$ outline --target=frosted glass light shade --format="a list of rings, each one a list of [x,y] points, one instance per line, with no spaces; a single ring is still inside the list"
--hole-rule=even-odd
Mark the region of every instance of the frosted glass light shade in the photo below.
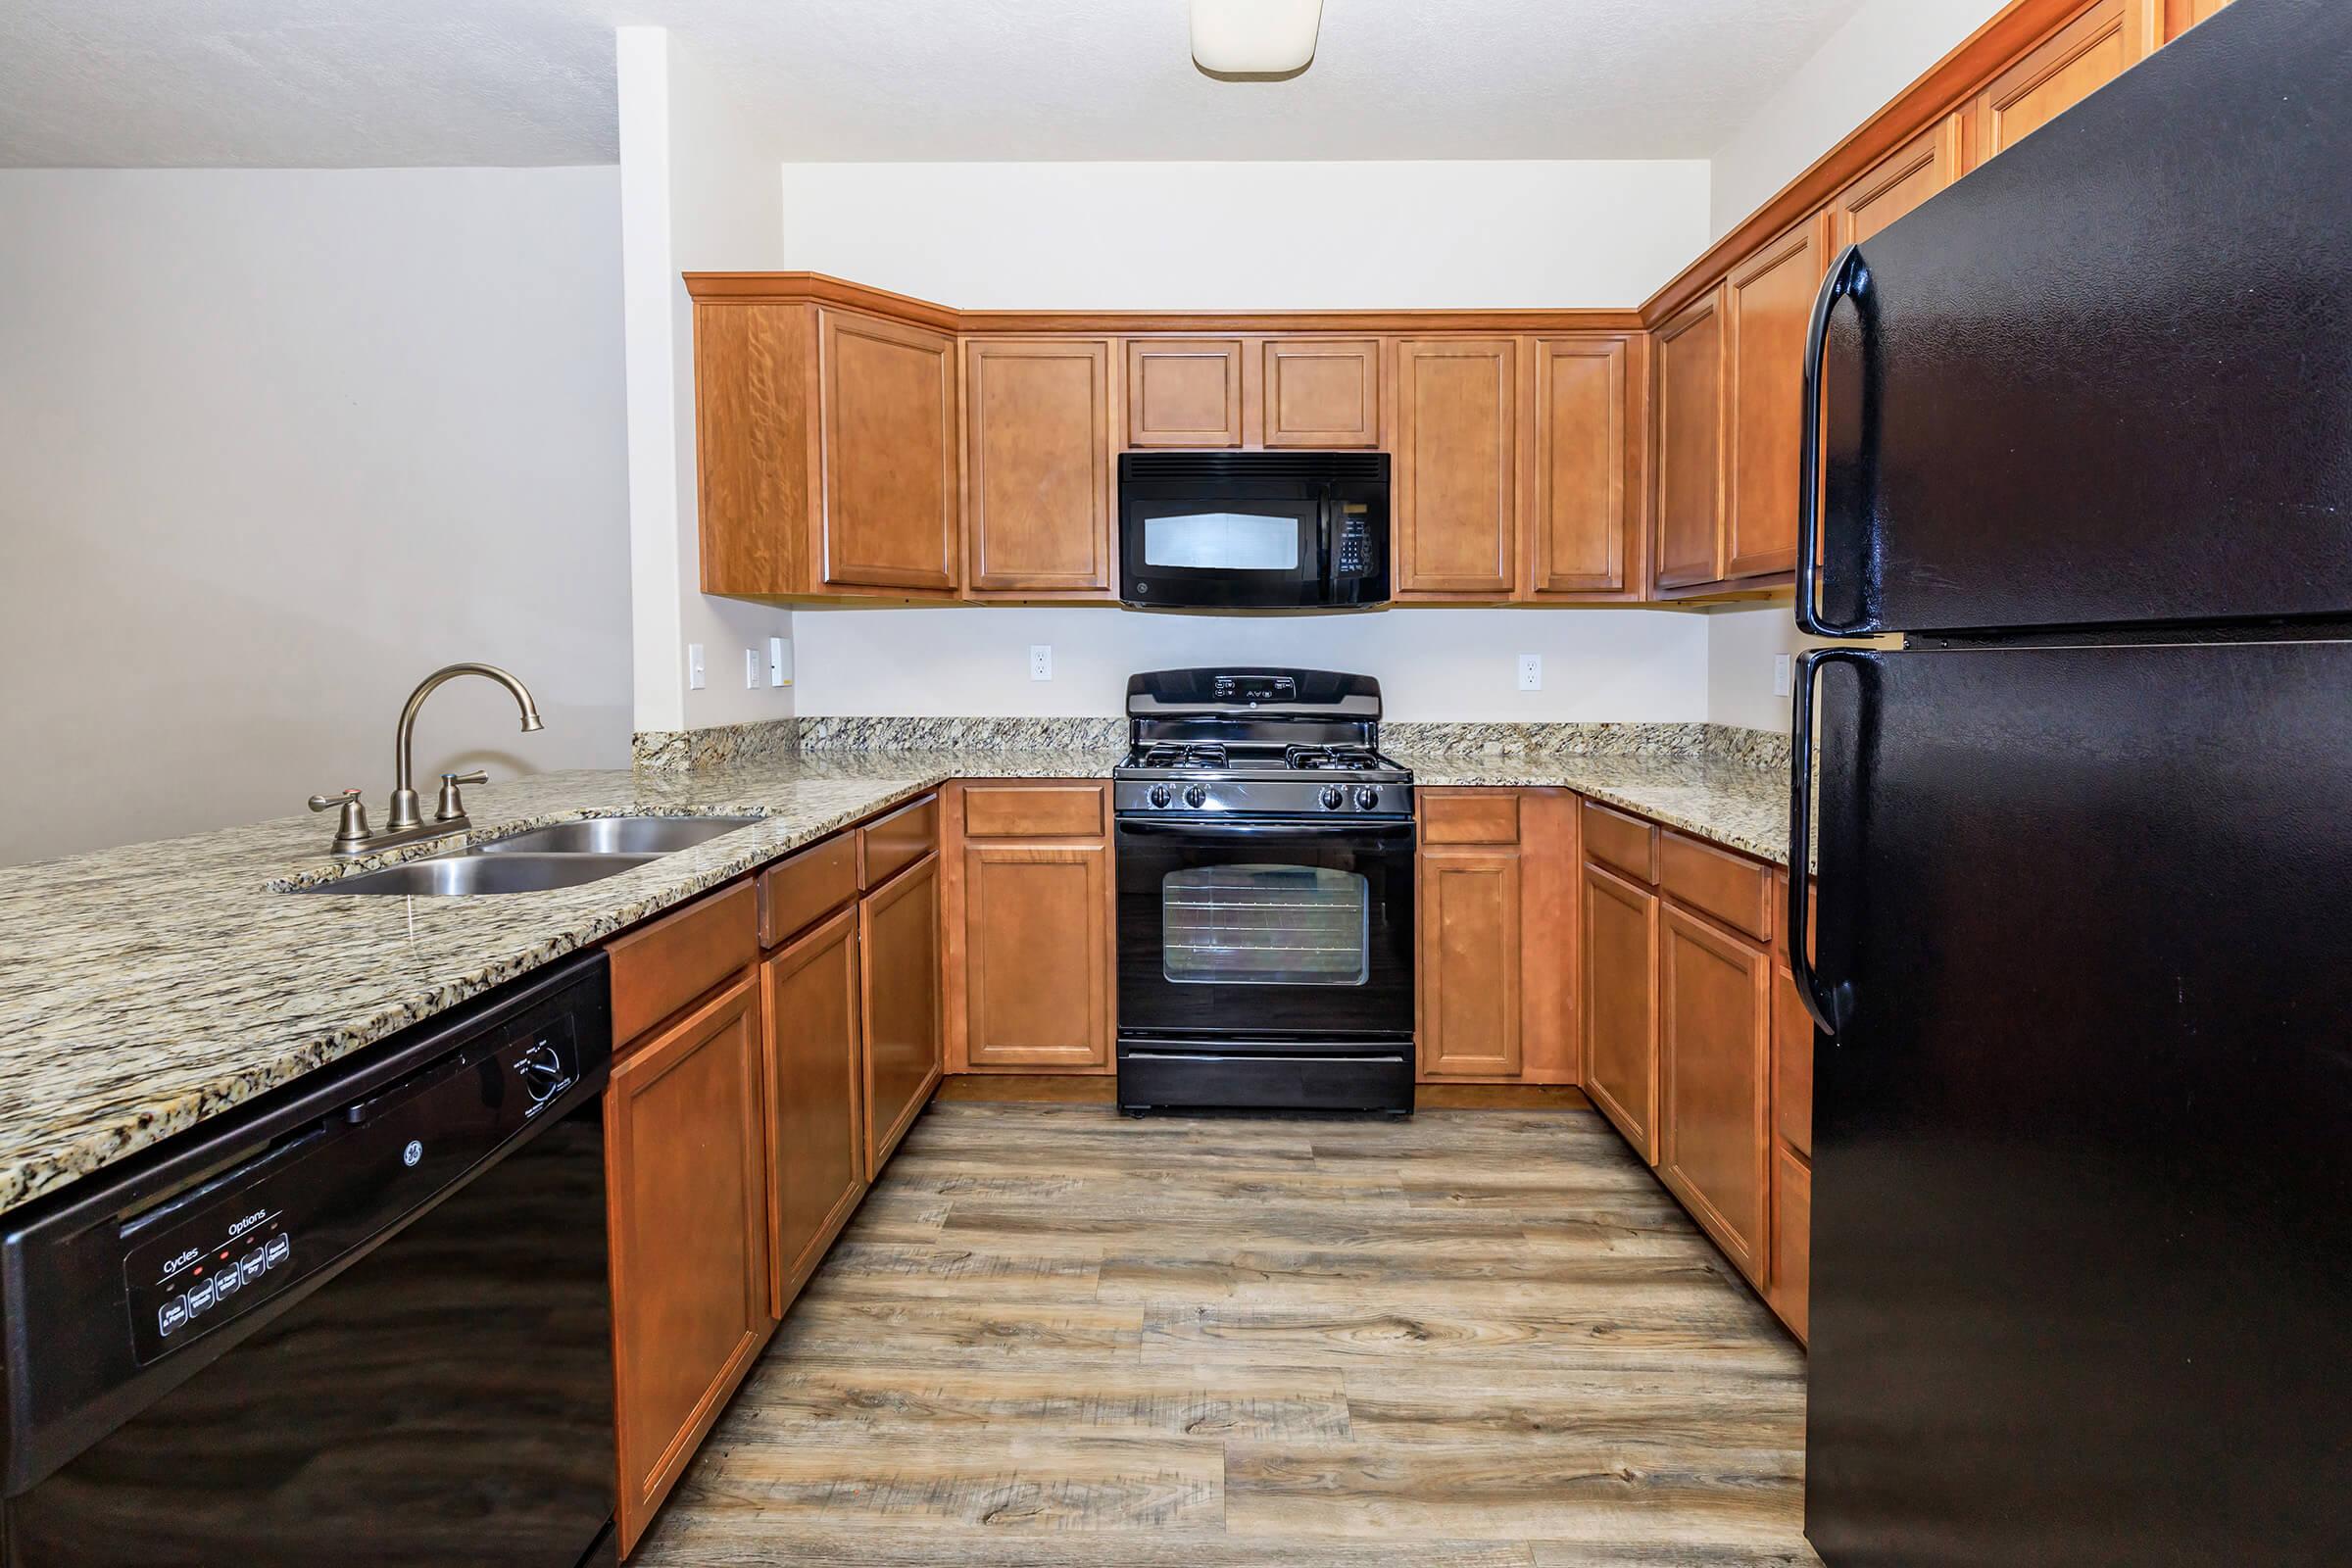
[[[1277,75],[1297,73],[1307,67],[1315,52],[1322,0],[1191,0],[1192,54],[1200,69],[1217,75]]]

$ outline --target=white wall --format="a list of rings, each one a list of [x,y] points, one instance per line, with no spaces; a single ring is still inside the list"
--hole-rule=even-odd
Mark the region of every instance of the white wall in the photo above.
[[[782,169],[784,263],[970,309],[1018,308],[1220,310],[1636,306],[1707,243],[1708,167],[1700,161],[1524,162],[1291,163],[799,164]]]
[[[787,611],[700,593],[691,301],[679,276],[684,270],[781,268],[781,213],[772,161],[756,153],[740,129],[748,122],[692,49],[660,27],[629,26],[616,29],[627,366],[627,431],[635,728],[663,731],[787,717],[794,711],[792,689],[745,688],[743,650],[759,650],[763,672],[768,637],[793,634]],[[690,690],[684,653],[690,643],[704,647],[709,685]]]
[[[1791,726],[1790,699],[1775,692],[1775,655],[1792,655],[1819,642],[1799,635],[1789,607],[1781,605],[1757,609],[1718,611],[1705,616],[1708,628],[1707,660],[1708,718],[1714,723],[1786,731]]]
[[[2007,0],[1867,0],[1712,156],[1710,240],[1728,232],[2001,10]]]
[[[1117,715],[1129,674],[1145,669],[1234,662],[1331,668],[1378,676],[1391,718],[1419,720],[1701,721],[1707,718],[1707,619],[1699,615],[1640,610],[1542,611],[1432,609],[1326,615],[1223,616],[1098,609],[989,606],[898,611],[804,610],[796,619],[801,651],[800,712],[812,715]],[[1544,687],[1534,694],[1516,690],[1516,658],[1523,652],[1543,655]],[[1053,647],[1054,679],[1046,683],[1028,678],[1029,649],[1036,643]]]
[[[1705,242],[1706,170],[1696,163],[792,165],[782,171],[784,266],[824,271],[966,308],[1224,309],[1635,305]],[[1237,660],[1359,670],[1379,676],[1397,718],[1704,719],[1706,618],[1668,611],[1416,610],[1340,616],[1178,615],[1103,608],[802,611],[796,615],[800,713],[1117,714],[1128,675],[1138,669]],[[1544,655],[1544,690],[1516,691],[1516,656]],[[1055,679],[1032,683],[1026,669],[1031,643],[1054,647]]]
[[[368,171],[0,171],[0,863],[282,815],[313,792],[364,786],[380,821],[399,706],[416,680],[446,662],[478,658],[513,667],[534,691],[548,727],[521,735],[509,697],[485,681],[457,681],[432,700],[417,732],[418,772],[480,763],[500,772],[626,762],[629,718],[616,176],[611,169]]]

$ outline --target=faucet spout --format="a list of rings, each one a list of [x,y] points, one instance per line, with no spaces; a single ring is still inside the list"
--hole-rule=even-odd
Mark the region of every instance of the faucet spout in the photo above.
[[[416,719],[426,698],[441,685],[460,675],[478,675],[501,683],[518,703],[522,732],[532,732],[545,728],[531,694],[518,678],[501,667],[481,662],[458,662],[444,667],[427,676],[413,692],[401,712],[396,739],[396,781],[386,832],[420,827],[422,820],[413,773],[413,733]]]

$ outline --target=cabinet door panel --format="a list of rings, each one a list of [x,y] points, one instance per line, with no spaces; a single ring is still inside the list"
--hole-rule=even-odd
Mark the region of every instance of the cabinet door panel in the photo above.
[[[846,908],[765,962],[762,973],[765,1017],[772,1223],[770,1313],[780,1317],[864,1191],[858,915]]]
[[[1469,340],[1403,340],[1396,346],[1396,590],[1400,593],[1508,597],[1513,588],[1517,496],[1518,345],[1514,339]]]
[[[1836,200],[1831,208],[1834,243],[1838,246],[1865,241],[1957,180],[1962,171],[1962,115],[1948,116],[1855,180]]]
[[[1669,905],[1662,917],[1660,984],[1660,1175],[1748,1277],[1760,1286],[1767,1280],[1769,956]]]
[[[1589,862],[1583,872],[1582,925],[1584,1020],[1584,1080],[1587,1093],[1619,1128],[1646,1163],[1656,1164],[1658,922],[1659,902],[1654,894]]]
[[[1810,314],[1826,269],[1818,216],[1735,269],[1728,281],[1728,344],[1730,365],[1732,453],[1724,575],[1739,578],[1792,570],[1795,559],[1800,459],[1799,444],[1804,348]]]
[[[749,970],[735,984],[621,1056],[612,1070],[605,1107],[615,1358],[616,1434],[620,1472],[618,1526],[623,1551],[635,1543],[765,1340],[771,1325],[760,989]]]
[[[1131,340],[1128,345],[1128,444],[1136,447],[1223,448],[1243,445],[1242,343],[1236,339],[1205,340]]]
[[[1264,445],[1269,448],[1302,448],[1322,450],[1376,448],[1380,443],[1380,343],[1374,339],[1330,340],[1275,338],[1263,343]]]
[[[997,843],[967,845],[963,857],[964,951],[968,1056],[976,1066],[1102,1067],[1111,1061],[1114,953],[1110,921],[1109,850],[1104,846],[1025,846]]]
[[[1530,521],[1532,553],[1529,589],[1535,594],[1611,592],[1626,588],[1628,345],[1613,339],[1539,339],[1533,345],[1535,379],[1535,475]]]
[[[1681,587],[1713,582],[1722,576],[1724,482],[1725,353],[1722,290],[1719,286],[1658,331],[1653,348],[1656,383],[1656,481],[1654,580],[1661,587]]]
[[[2101,0],[2017,61],[1990,81],[1976,102],[1978,163],[1996,156],[2125,72],[2154,49],[2158,39],[2160,0]]]
[[[869,318],[827,311],[822,314],[821,355],[824,524],[823,583],[830,587],[951,590],[956,586],[957,491],[956,412],[953,340],[938,333]]]
[[[1421,951],[1418,996],[1421,1069],[1426,1076],[1516,1077],[1522,1066],[1521,865],[1517,849],[1446,849],[1425,850],[1420,857],[1419,916]]]
[[[871,1183],[943,1076],[944,1042],[938,859],[936,854],[862,901],[860,907],[865,1062],[865,1177]]]
[[[1772,1263],[1767,1300],[1801,1343],[1809,1340],[1810,1165],[1783,1148],[1775,1152]]]
[[[1784,965],[1777,966],[1773,1004],[1774,1046],[1773,1074],[1774,1124],[1777,1136],[1798,1153],[1809,1158],[1812,1152],[1812,1100],[1814,1026],[1796,993],[1791,971]]]
[[[1107,591],[1110,585],[1112,415],[1109,341],[972,341],[965,348],[966,473],[968,583],[978,591]]]

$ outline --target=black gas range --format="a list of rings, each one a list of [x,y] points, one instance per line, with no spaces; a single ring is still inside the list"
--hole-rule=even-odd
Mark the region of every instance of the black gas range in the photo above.
[[[1120,1105],[1130,1113],[1208,1108],[1409,1113],[1413,1103],[1413,831],[1411,772],[1379,752],[1380,689],[1373,677],[1301,669],[1223,668],[1146,672],[1129,681],[1130,756],[1113,770],[1118,897]]]

